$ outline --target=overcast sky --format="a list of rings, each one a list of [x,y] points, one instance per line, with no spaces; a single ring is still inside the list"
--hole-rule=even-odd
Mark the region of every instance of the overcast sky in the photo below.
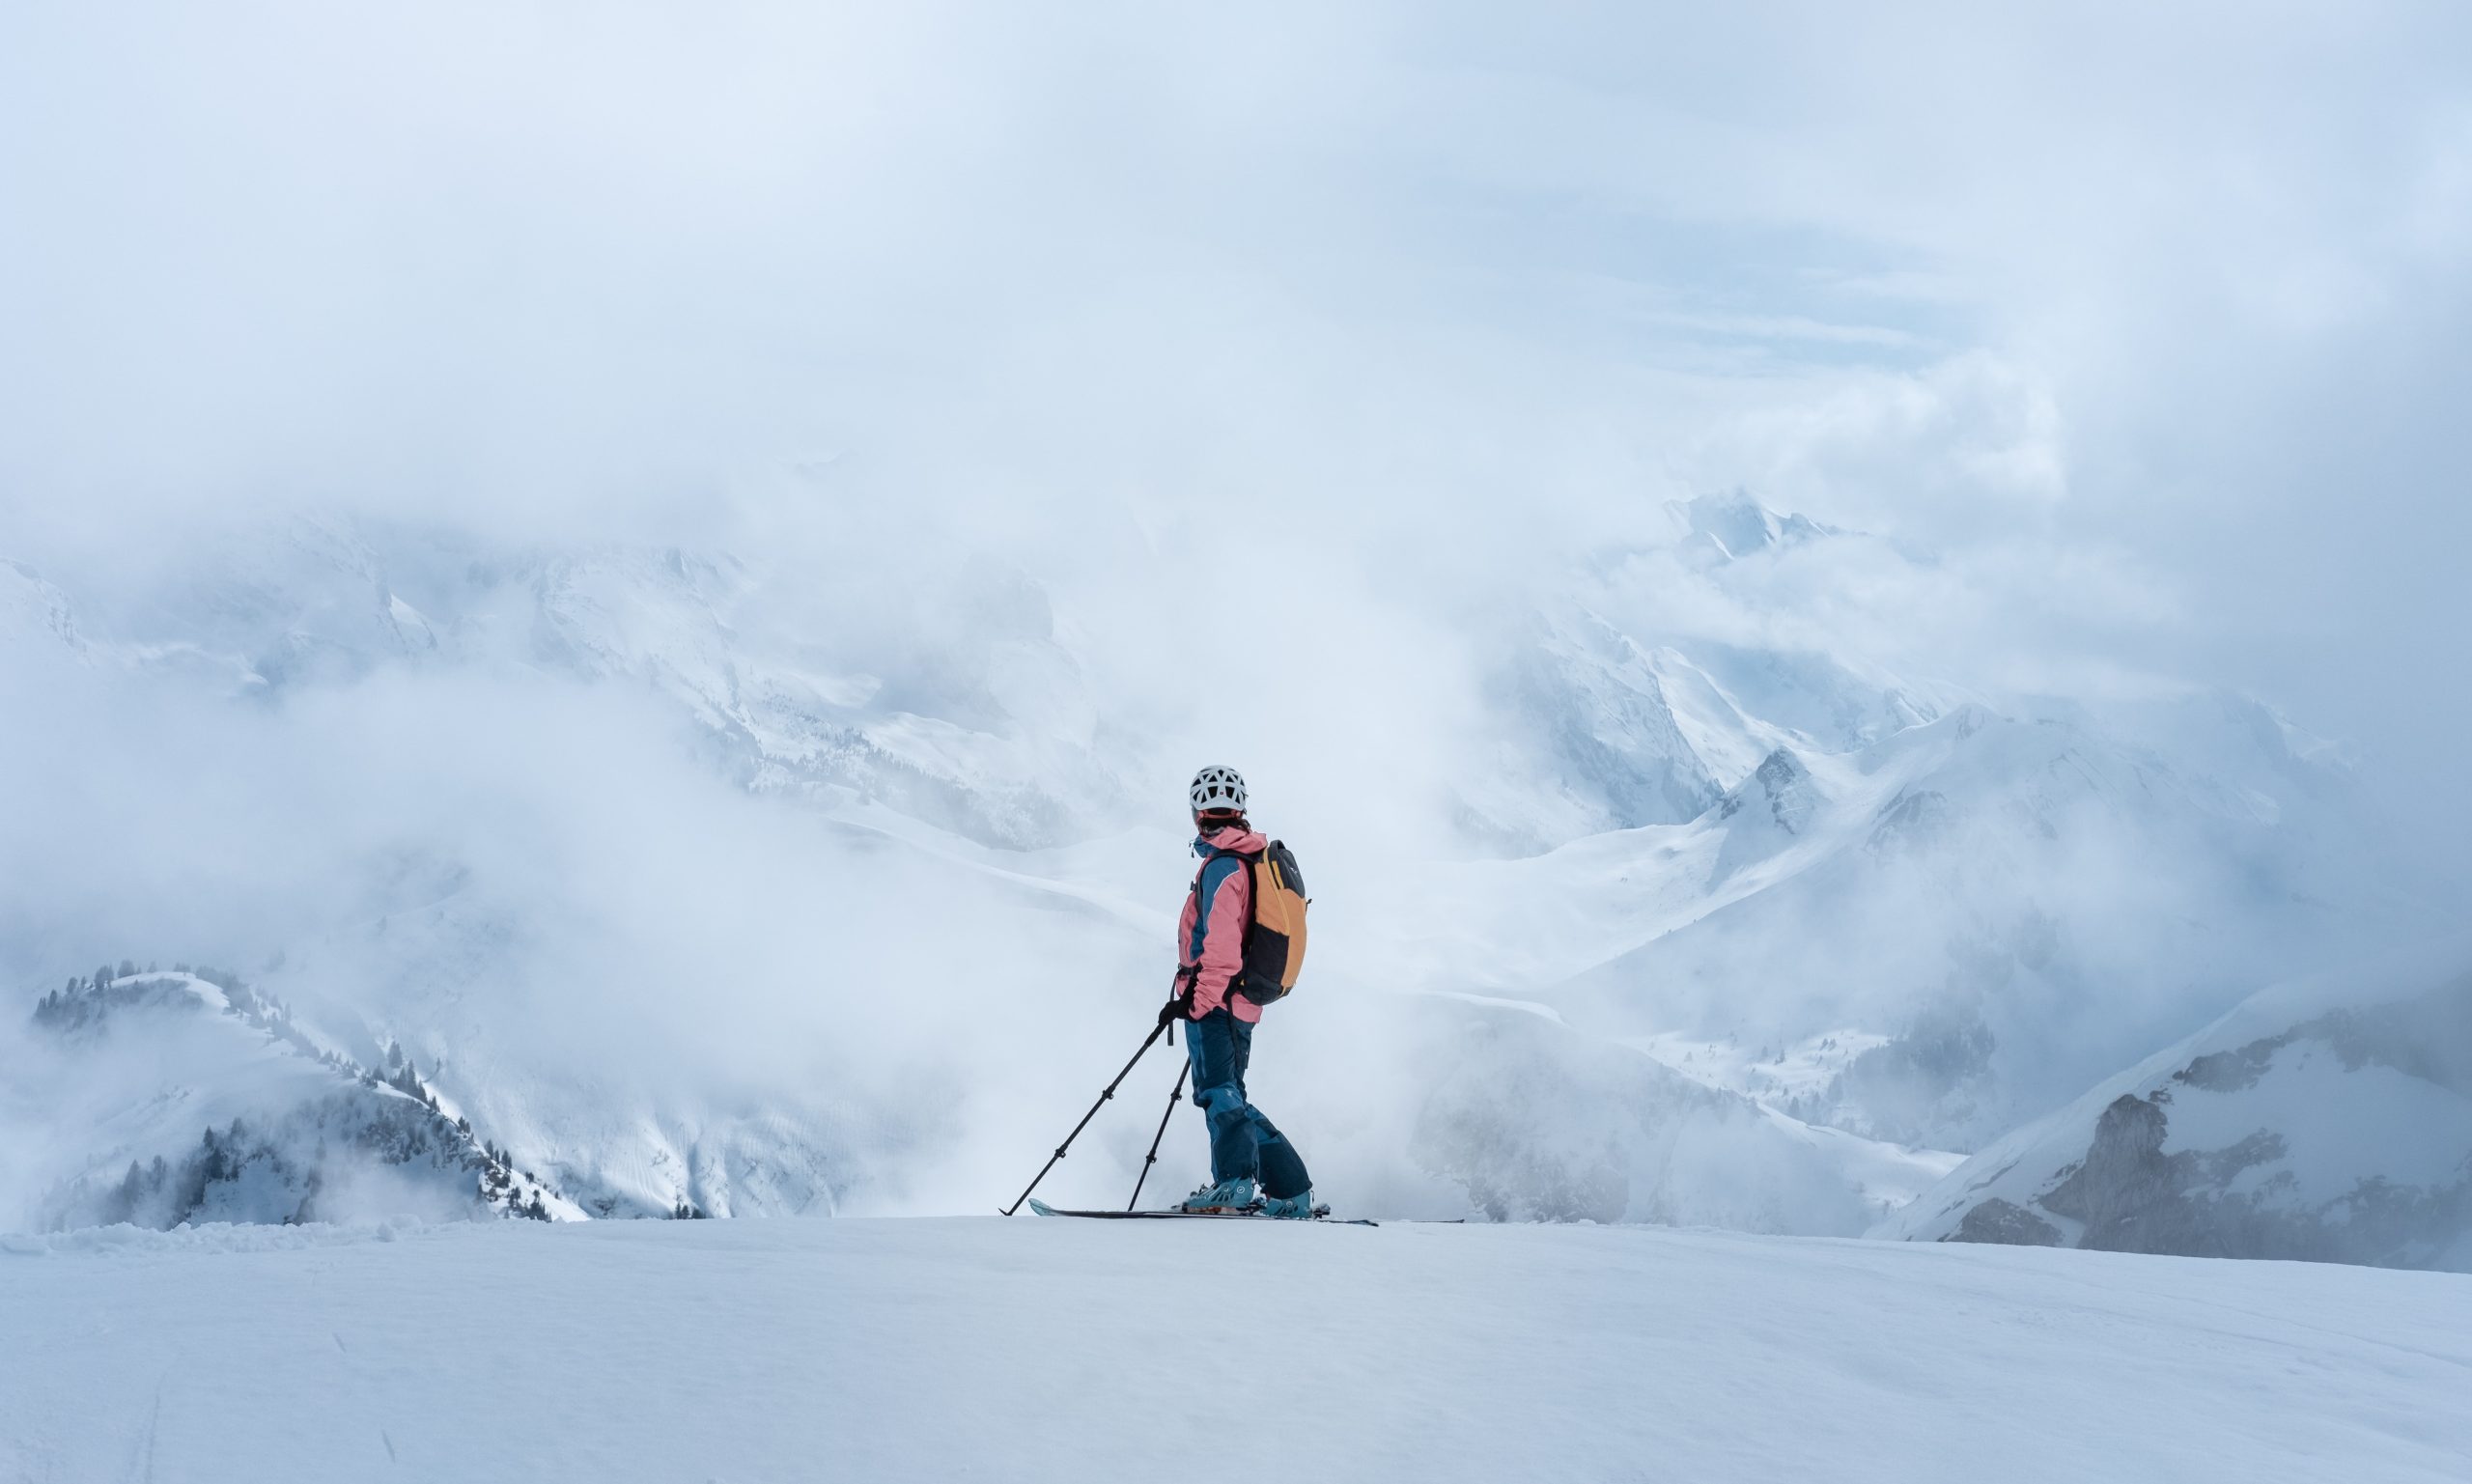
[[[1401,564],[1439,583],[1632,532],[1664,498],[1742,485],[1771,504],[1930,544],[2005,594],[1998,644],[2093,672],[2240,685],[2359,746],[2400,798],[2458,816],[2471,655],[2458,584],[2472,525],[2462,416],[2472,393],[2472,10],[2441,3],[1973,6],[1265,6],[1209,14],[1141,6],[446,4],[384,9],[280,4],[0,8],[0,552],[90,553],[255,506],[315,503],[543,537],[644,533],[721,545],[852,499],[899,507],[885,540],[956,532],[1069,551],[1081,527],[1133,518],[1166,561],[1230,566],[1275,558],[1261,532],[1296,533],[1319,563]]]

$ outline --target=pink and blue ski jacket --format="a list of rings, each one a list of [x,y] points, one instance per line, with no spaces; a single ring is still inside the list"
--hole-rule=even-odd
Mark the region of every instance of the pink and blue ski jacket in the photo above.
[[[1178,932],[1179,966],[1194,970],[1193,1018],[1197,1019],[1224,1005],[1236,1020],[1250,1023],[1259,1022],[1263,1007],[1241,994],[1230,996],[1228,987],[1244,966],[1243,938],[1251,889],[1251,874],[1243,861],[1210,854],[1217,851],[1260,852],[1268,845],[1267,836],[1230,826],[1214,830],[1195,839],[1194,854],[1205,856],[1181,913]]]

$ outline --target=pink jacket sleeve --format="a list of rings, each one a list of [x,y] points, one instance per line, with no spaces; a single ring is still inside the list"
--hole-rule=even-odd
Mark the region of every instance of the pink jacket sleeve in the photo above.
[[[1243,936],[1251,875],[1240,860],[1207,861],[1179,916],[1179,966],[1199,970],[1194,982],[1194,1015],[1195,1019],[1226,1004],[1228,988],[1243,966]],[[1205,909],[1208,916],[1197,935],[1196,913]]]

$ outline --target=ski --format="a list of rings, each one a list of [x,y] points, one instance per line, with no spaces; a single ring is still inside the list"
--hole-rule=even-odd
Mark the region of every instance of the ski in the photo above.
[[[1044,1217],[1068,1217],[1106,1219],[1206,1219],[1275,1220],[1252,1212],[1190,1212],[1172,1208],[1124,1211],[1070,1210],[1052,1207],[1032,1196],[1027,1203],[1035,1214]],[[1312,1220],[1325,1224],[1341,1224],[1373,1227],[1379,1223],[1366,1218],[1338,1218],[1329,1216],[1329,1207],[1317,1207]]]

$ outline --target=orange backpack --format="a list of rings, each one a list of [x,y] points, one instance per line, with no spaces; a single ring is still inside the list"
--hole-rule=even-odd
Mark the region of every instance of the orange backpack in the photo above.
[[[1244,968],[1232,988],[1255,1004],[1269,1004],[1289,994],[1301,972],[1306,946],[1306,909],[1310,905],[1295,856],[1282,841],[1272,840],[1262,852],[1218,851],[1212,855],[1244,861],[1251,875],[1243,942]]]

